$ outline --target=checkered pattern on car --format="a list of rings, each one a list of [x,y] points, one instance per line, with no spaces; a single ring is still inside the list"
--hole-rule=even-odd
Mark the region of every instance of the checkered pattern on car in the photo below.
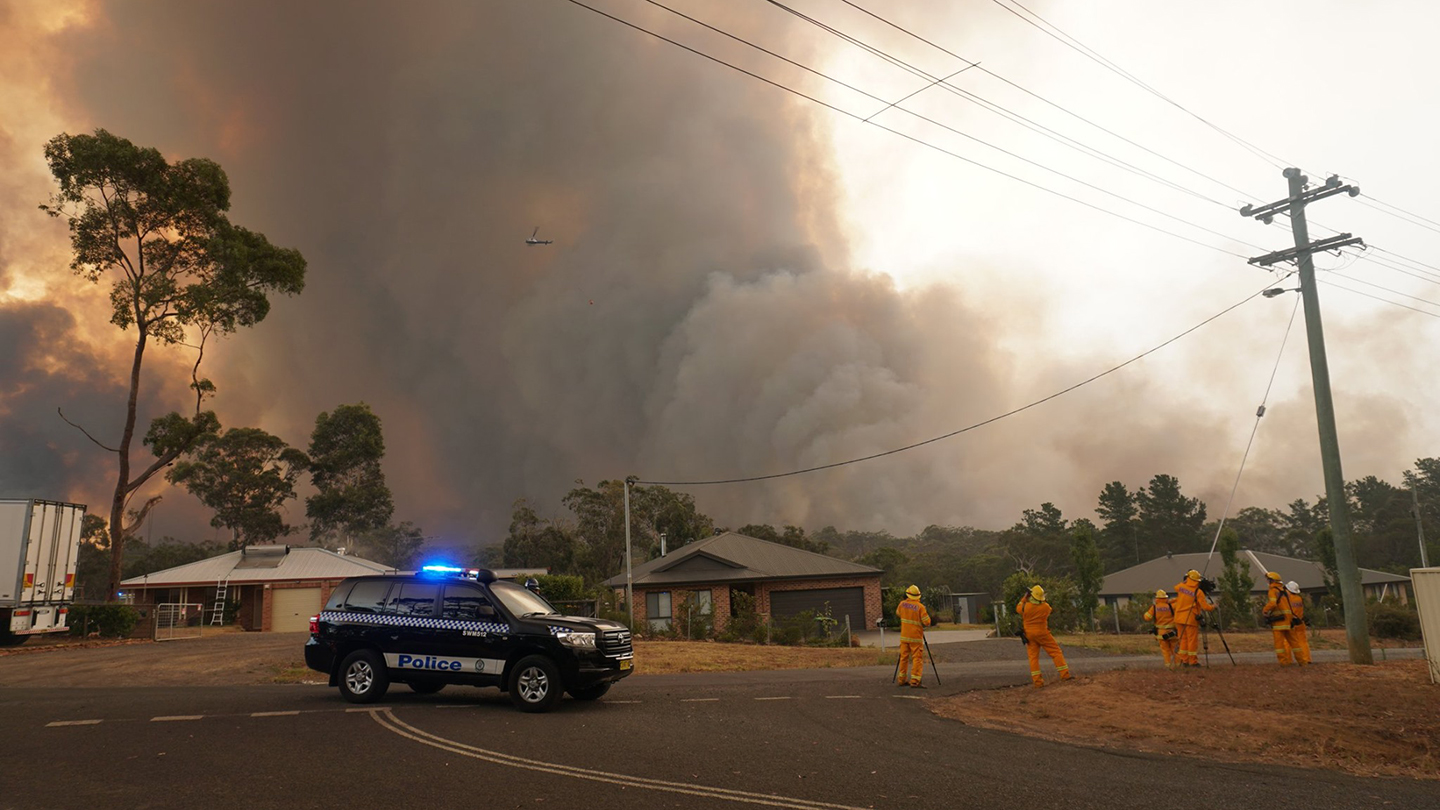
[[[443,619],[426,617],[350,612],[327,611],[321,613],[320,620],[330,622],[365,623],[392,626],[493,633],[505,633],[510,630],[507,623]]]

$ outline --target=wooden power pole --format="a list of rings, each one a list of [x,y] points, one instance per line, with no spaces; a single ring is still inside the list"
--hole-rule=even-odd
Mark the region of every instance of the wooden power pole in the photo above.
[[[1305,314],[1325,488],[1342,599],[1350,661],[1357,664],[1373,664],[1363,592],[1352,539],[1351,525],[1336,426],[1312,254],[1364,242],[1348,233],[1314,242],[1309,241],[1305,210],[1307,204],[1341,193],[1358,196],[1359,188],[1343,184],[1334,175],[1322,186],[1307,189],[1307,179],[1298,168],[1286,168],[1283,173],[1289,184],[1289,198],[1259,207],[1246,206],[1240,210],[1241,215],[1271,223],[1276,214],[1289,214],[1295,247],[1250,259],[1250,263],[1265,267],[1284,261],[1296,262]]]

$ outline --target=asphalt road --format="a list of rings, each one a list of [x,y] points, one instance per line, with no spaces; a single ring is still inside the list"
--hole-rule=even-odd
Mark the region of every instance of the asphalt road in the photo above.
[[[356,709],[322,686],[43,688],[0,688],[0,804],[2,808],[229,808],[670,807],[1081,808],[1232,807],[1299,808],[1440,808],[1440,789],[1434,781],[1362,779],[1315,771],[1079,748],[970,727],[931,715],[923,699],[969,688],[1016,683],[1013,660],[941,664],[945,687],[923,691],[892,688],[885,668],[632,677],[598,703],[565,702],[551,715],[523,715],[495,690],[454,687],[425,698],[397,685],[377,709]],[[1108,658],[1088,660],[1089,667],[1143,664]],[[1196,746],[1204,746],[1203,718],[1197,719]]]

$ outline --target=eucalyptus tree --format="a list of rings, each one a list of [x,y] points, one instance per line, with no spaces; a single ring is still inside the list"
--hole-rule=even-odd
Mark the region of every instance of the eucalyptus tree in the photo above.
[[[118,468],[109,521],[111,560],[109,590],[112,599],[121,579],[125,540],[157,500],[151,498],[128,525],[125,520],[128,501],[149,480],[219,426],[212,412],[202,410],[205,399],[215,393],[215,384],[199,375],[206,341],[258,323],[269,313],[269,294],[298,294],[304,286],[305,262],[299,251],[273,246],[265,236],[229,222],[230,185],[219,164],[199,157],[170,162],[155,148],[144,148],[99,128],[93,135],[59,134],[45,145],[44,156],[59,188],[42,210],[67,222],[72,246],[71,270],[92,284],[110,278],[111,324],[135,335],[123,423],[118,441],[106,443],[76,424],[96,445],[116,455]],[[141,470],[132,469],[132,444],[135,436],[144,357],[152,341],[162,346],[189,345],[195,350],[190,383],[195,395],[194,411],[186,417],[175,411],[153,420],[142,440],[156,458]]]

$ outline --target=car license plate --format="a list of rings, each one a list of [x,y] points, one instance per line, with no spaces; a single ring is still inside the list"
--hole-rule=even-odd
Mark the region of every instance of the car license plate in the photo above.
[[[627,659],[620,661],[620,668],[622,671],[631,669],[633,664],[632,660]]]

